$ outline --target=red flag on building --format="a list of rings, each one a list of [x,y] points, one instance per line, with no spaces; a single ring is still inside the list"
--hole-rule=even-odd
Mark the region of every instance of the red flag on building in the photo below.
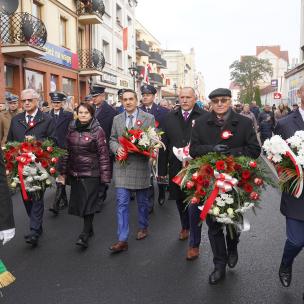
[[[123,29],[123,49],[124,51],[128,50],[128,29],[127,27]]]

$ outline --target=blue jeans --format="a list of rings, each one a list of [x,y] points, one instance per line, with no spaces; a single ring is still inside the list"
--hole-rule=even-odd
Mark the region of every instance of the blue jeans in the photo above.
[[[116,188],[117,210],[117,214],[118,228],[117,232],[119,241],[127,241],[129,233],[129,213],[130,195],[131,191],[136,191],[136,198],[138,206],[138,223],[139,229],[146,229],[148,226],[148,221],[149,209],[148,211],[149,201],[148,192],[149,188],[145,189],[136,190],[132,190],[124,188]]]

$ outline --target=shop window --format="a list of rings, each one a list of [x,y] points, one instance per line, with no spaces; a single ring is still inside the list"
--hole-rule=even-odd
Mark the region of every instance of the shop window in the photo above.
[[[65,18],[61,16],[60,19],[60,45],[64,47],[67,47],[67,19],[65,19]]]
[[[4,65],[4,70],[5,78],[6,88],[13,88],[13,80],[14,68],[11,66]]]
[[[117,49],[117,55],[116,53],[117,57],[116,55],[117,59],[116,57],[117,61],[116,59],[117,63],[117,67],[120,69],[124,69],[122,67],[122,51],[119,49]]]
[[[40,96],[39,101],[43,100],[44,92],[44,74],[34,71],[25,69],[25,88],[28,89],[34,89]]]
[[[58,82],[58,76],[56,75],[51,75],[50,84],[50,92],[53,92],[57,90]]]
[[[74,81],[73,79],[65,78],[63,76],[62,80],[62,84],[63,90],[64,91],[66,95],[73,96],[74,94]]]

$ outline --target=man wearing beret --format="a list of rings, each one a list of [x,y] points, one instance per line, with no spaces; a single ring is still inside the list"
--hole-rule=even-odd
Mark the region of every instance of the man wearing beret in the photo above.
[[[66,138],[68,131],[69,125],[73,119],[73,113],[63,110],[63,103],[67,97],[64,93],[60,92],[50,92],[49,95],[51,99],[52,105],[52,109],[49,114],[54,119],[56,131],[55,130],[55,135],[58,147],[63,148],[61,149],[66,149]],[[52,206],[49,210],[57,215],[59,212],[60,207],[67,207],[68,203],[65,187],[62,183],[56,183],[57,189],[56,188],[55,200]],[[60,161],[58,165],[60,166]]]
[[[211,92],[209,96],[211,103],[212,111],[204,117],[197,120],[192,132],[190,147],[190,155],[194,158],[213,152],[221,153],[226,155],[229,154],[235,156],[246,156],[255,159],[259,157],[261,150],[252,123],[250,119],[234,112],[231,107],[231,93],[230,89],[220,88]],[[225,278],[227,263],[230,268],[236,267],[238,259],[237,245],[239,241],[239,232],[234,231],[233,235],[226,231],[226,243],[223,231],[223,225],[215,221],[208,215],[206,221],[208,228],[208,233],[209,239],[213,253],[214,271],[209,275],[209,284],[216,284],[221,280]],[[222,136],[223,131],[229,131],[233,134],[227,139],[223,139]]]
[[[96,84],[92,86],[90,94],[92,96],[95,109],[95,117],[104,131],[106,136],[107,143],[109,143],[113,121],[114,117],[118,114],[114,108],[108,104],[106,100],[105,87]],[[100,202],[105,201],[107,194],[108,185],[104,184],[101,185],[99,197],[100,197]],[[113,156],[110,151],[110,159],[113,167]]]
[[[5,111],[0,113],[0,134],[1,146],[5,146],[4,145],[6,141],[11,121],[14,116],[15,116],[22,111],[18,108],[18,103],[19,99],[18,96],[11,94],[7,94],[6,99],[8,106],[8,110]]]
[[[56,143],[55,134],[55,126],[53,118],[48,114],[43,112],[38,108],[39,100],[38,101],[39,95],[34,89],[26,89],[21,92],[21,99],[24,111],[24,112],[18,114],[12,119],[7,140],[10,142],[14,141],[23,142],[26,136],[33,136],[38,140],[53,139]],[[40,199],[36,199],[35,197],[31,197],[29,201],[24,201],[25,208],[30,220],[30,233],[25,236],[25,241],[35,247],[38,243],[39,238],[42,233],[42,225],[44,209],[43,193]]]
[[[142,103],[141,110],[154,116],[156,124],[156,127],[161,129],[163,125],[165,118],[169,111],[169,110],[155,103],[155,96],[157,92],[156,88],[154,86],[150,85],[144,85],[140,87],[142,98]],[[152,184],[149,191],[150,202],[149,209],[149,213],[153,212],[154,202],[154,193],[153,180],[151,180],[151,184]],[[159,189],[159,200],[164,202],[165,198],[165,190],[164,185],[160,184],[158,185]]]

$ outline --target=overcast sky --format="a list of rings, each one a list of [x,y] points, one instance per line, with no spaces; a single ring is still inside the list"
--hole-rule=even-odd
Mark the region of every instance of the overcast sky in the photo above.
[[[179,49],[185,52],[189,51],[191,47],[195,47],[197,70],[202,72],[205,78],[207,96],[211,89],[219,87],[228,87],[230,83],[229,65],[235,60],[239,59],[241,55],[254,55],[256,45],[281,45],[281,50],[288,50],[290,59],[299,57],[300,35],[300,0],[194,0],[138,0],[138,5],[136,9],[136,17],[161,43],[163,49]]]

